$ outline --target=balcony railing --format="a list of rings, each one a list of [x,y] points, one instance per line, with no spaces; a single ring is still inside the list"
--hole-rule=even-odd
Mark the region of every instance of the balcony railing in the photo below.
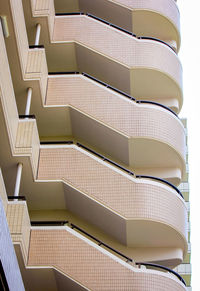
[[[159,269],[165,271],[166,271],[173,274],[174,275],[186,286],[186,284],[184,280],[178,273],[171,269],[167,267],[160,265],[151,263],[141,262],[136,262],[135,264],[139,266],[140,267],[142,265],[148,267],[152,267],[154,269]]]
[[[42,48],[44,48],[44,45],[29,45],[29,49]]]
[[[103,159],[103,161],[109,162],[110,163],[124,171],[131,175],[135,176],[135,178],[144,178],[158,181],[163,183],[166,184],[171,187],[184,199],[183,195],[182,194],[178,188],[166,180],[156,177],[152,176],[142,175],[135,175],[134,172],[131,171],[123,167],[117,163],[113,162],[112,160],[108,159],[102,155],[81,144],[82,143],[77,143],[77,146],[81,147],[95,155]]]
[[[63,226],[68,223],[71,228],[76,230],[84,235],[85,235],[94,241],[100,246],[102,246],[108,249],[116,254],[126,260],[127,263],[134,263],[133,259],[125,255],[114,248],[113,248],[107,244],[97,238],[84,230],[76,225],[67,221],[63,220],[65,221],[31,221],[31,225],[34,226],[56,226],[58,225]],[[183,278],[176,272],[164,266],[156,264],[143,262],[135,262],[135,266],[136,264],[140,269],[141,265],[142,265],[146,267],[150,267],[154,269],[159,269],[162,271],[166,271],[173,274],[174,275],[186,286],[186,284]]]
[[[42,145],[49,144],[73,144],[73,141],[40,141],[41,146]]]
[[[164,41],[157,38],[152,37],[140,36],[136,38],[146,40],[151,40],[159,42],[165,45],[166,45],[176,53],[176,50],[175,52],[174,48]]]
[[[175,53],[176,53],[175,49],[167,43],[164,41],[157,38],[144,36],[137,36],[132,32],[125,29],[107,21],[92,14],[88,13],[78,12],[74,12],[76,13],[57,13],[54,15],[58,16],[81,15],[85,15],[92,18],[96,20],[104,23],[105,24],[115,28],[121,31],[138,39],[151,40],[162,43],[167,46]]]
[[[117,163],[111,160],[100,154],[89,148],[85,146],[80,143],[77,142],[77,146],[82,148],[88,151],[102,159],[102,160],[107,162],[117,167],[131,175],[135,175],[134,174],[133,172],[129,170],[124,167],[123,167]]]
[[[136,178],[141,178],[155,180],[166,184],[171,187],[184,199],[183,195],[182,194],[178,188],[171,183],[166,180],[156,177],[152,176],[142,175],[136,175]]]
[[[65,220],[60,220],[58,221],[31,221],[31,226],[63,226],[69,222]]]
[[[26,197],[24,196],[18,196],[11,195],[7,196],[8,200],[17,200],[26,201]]]
[[[164,105],[153,101],[143,100],[136,100],[135,98],[128,94],[106,83],[92,76],[87,73],[83,72],[82,73],[75,71],[73,72],[50,72],[47,74],[52,75],[58,75],[63,74],[61,75],[67,74],[65,75],[71,74],[78,75],[76,74],[81,74],[86,77],[96,82],[97,82],[102,85],[109,89],[110,89],[124,96],[137,103],[138,104],[150,104],[158,106],[163,108],[169,111],[178,118],[179,118],[177,114],[172,110],[168,107]]]
[[[107,244],[98,239],[84,230],[74,224],[71,223],[70,225],[72,229],[75,229],[79,231],[85,235],[86,235],[97,242],[99,246],[103,246],[107,248],[125,259],[126,259],[126,262],[133,262],[133,260],[120,252],[113,248]]]
[[[26,119],[24,118],[29,119],[36,119],[35,115],[19,115],[19,119]]]
[[[117,167],[122,170],[138,179],[142,178],[147,179],[158,181],[171,187],[172,188],[184,199],[184,198],[180,190],[175,186],[171,183],[164,179],[153,176],[143,175],[135,175],[134,172],[133,172],[117,163],[109,159],[95,151],[84,145],[78,142],[76,144],[77,146],[82,148],[87,151],[100,158],[104,161],[109,163]],[[73,141],[42,141],[44,142],[40,142],[40,144],[73,144]]]

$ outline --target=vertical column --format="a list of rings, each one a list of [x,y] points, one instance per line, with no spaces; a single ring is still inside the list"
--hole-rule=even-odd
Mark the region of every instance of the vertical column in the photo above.
[[[35,41],[34,45],[36,46],[39,45],[40,35],[41,30],[41,26],[42,25],[38,24],[36,26],[36,32]]]
[[[16,181],[15,185],[14,196],[19,196],[19,192],[21,180],[22,170],[22,163],[18,163],[17,168],[17,172]]]
[[[32,88],[28,88],[27,95],[27,100],[26,104],[25,115],[29,115],[30,111],[31,102],[32,94]]]

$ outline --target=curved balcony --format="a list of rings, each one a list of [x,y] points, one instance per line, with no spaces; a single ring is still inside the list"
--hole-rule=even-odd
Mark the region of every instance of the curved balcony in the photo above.
[[[24,200],[24,197],[9,196],[16,201],[9,202],[7,212],[9,226],[13,242],[15,243],[15,249],[24,284],[27,290],[37,290],[40,288],[47,290],[57,290],[57,286],[71,290],[76,287],[81,288],[88,287],[95,291],[97,285],[102,291],[102,280],[106,274],[110,274],[106,281],[105,290],[109,289],[116,290],[115,285],[120,288],[129,282],[131,291],[134,286],[139,286],[137,280],[142,281],[144,286],[145,278],[151,279],[153,285],[145,285],[145,290],[151,290],[152,286],[157,286],[159,279],[163,281],[167,280],[167,286],[171,288],[176,288],[176,290],[185,290],[185,283],[182,277],[174,271],[164,266],[151,263],[140,262],[136,262],[129,256],[125,255],[120,251],[105,243],[76,225],[72,224],[65,220],[43,221],[32,221],[30,222],[26,203],[15,200]],[[93,272],[92,279],[88,285],[88,279],[91,273],[91,269],[95,270]],[[116,281],[120,275],[120,285]],[[78,261],[74,259],[75,255],[78,259]]]
[[[158,39],[142,35],[132,36],[122,28],[95,17],[90,15],[80,15],[54,16],[54,7],[49,8],[48,12],[44,9],[36,12],[32,4],[33,17],[30,12],[30,3],[26,1],[24,7],[27,31],[30,43],[34,43],[35,33],[33,28],[38,22],[42,25],[41,36],[41,40],[45,47],[47,59],[48,67],[50,71],[70,71],[77,70],[81,72],[86,72],[107,83],[133,96],[138,99],[155,101],[169,107],[176,112],[180,111],[182,104],[182,69],[178,58],[171,48],[169,43],[163,43],[162,39]],[[49,29],[49,34],[43,33]],[[47,20],[42,16],[48,16]]]
[[[151,1],[145,0],[141,1],[119,0],[109,1],[105,0],[89,1],[80,1],[80,10],[94,14],[117,25],[133,32],[137,35],[155,37],[167,42],[172,45],[173,45],[176,50],[179,50],[180,44],[180,17],[179,13],[178,8],[174,0],[166,0]]]
[[[123,290],[125,285],[127,290],[140,290],[149,291],[154,290],[158,286],[161,291],[173,290],[182,291],[186,289],[182,279],[179,275],[171,273],[165,273],[160,270],[150,270],[143,268],[137,268],[137,265],[132,266],[131,264],[126,263],[89,240],[69,227],[68,226],[56,228],[48,227],[32,228],[31,232],[30,247],[28,263],[28,271],[45,266],[46,270],[49,268],[54,267],[56,272],[54,274],[57,282],[61,287],[65,277],[72,281],[72,287],[73,284],[81,290],[86,288],[92,290]],[[67,286],[71,287],[69,281]],[[60,275],[58,277],[57,271]]]
[[[46,205],[47,209],[55,208],[55,189],[50,186],[53,182],[63,181],[64,194],[56,192],[57,202],[57,208],[63,208],[63,203],[69,211],[78,215],[87,221],[95,225],[118,240],[123,244],[134,247],[171,247],[179,250],[184,254],[187,248],[186,235],[187,211],[183,200],[177,192],[170,186],[157,181],[140,178],[139,179],[129,175],[109,163],[105,162],[82,148],[73,145],[61,146],[52,145],[41,149],[38,172],[38,178],[37,182],[49,184],[48,192],[45,196],[48,201]],[[34,206],[35,210],[45,206],[40,204],[40,194],[38,194],[38,201]]]
[[[182,125],[175,117],[170,116],[170,112],[165,114],[165,118],[166,125],[162,122],[163,126],[161,130],[157,120],[153,116],[155,112],[160,113],[156,115],[160,121],[164,115],[165,110],[161,108],[156,110],[157,106],[151,106],[147,104],[139,104],[130,105],[132,109],[128,111],[132,114],[137,108],[139,111],[135,116],[125,120],[119,107],[122,102],[124,103],[124,109],[128,108],[128,102],[118,101],[118,112],[123,124],[121,126],[111,111],[112,103],[110,109],[106,112],[111,115],[111,121],[103,112],[102,103],[99,108],[100,114],[96,117],[96,112],[89,109],[85,110],[83,103],[76,108],[77,101],[67,107],[71,110],[64,108],[68,103],[63,103],[61,109],[57,106],[48,106],[48,110],[41,108],[41,104],[40,95],[42,95],[42,103],[45,99],[47,79],[47,69],[45,59],[45,52],[42,48],[28,51],[28,61],[24,69],[26,73],[23,77],[33,89],[35,96],[31,105],[33,112],[37,114],[40,135],[44,135],[43,133],[51,135],[54,129],[53,136],[57,135],[71,135],[73,130],[74,136],[78,138],[82,136],[84,140],[97,147],[105,153],[112,156],[123,163],[132,167],[137,174],[142,174],[156,176],[164,178],[177,185],[178,185],[183,174],[185,165],[184,158],[184,135]],[[102,132],[107,139],[100,139],[101,135],[89,136],[90,132],[80,131],[77,123],[80,121],[83,125],[87,123],[92,124],[95,132]],[[19,71],[15,71],[16,76],[15,83],[17,85],[15,89],[19,96],[27,86],[21,79]],[[130,75],[123,74],[119,74],[120,83],[126,87],[125,91],[130,84],[129,79]],[[24,98],[18,98],[17,102],[21,113],[24,112]],[[139,125],[139,132],[137,132],[138,121],[136,115],[139,119],[138,113],[145,118]],[[13,13],[16,13],[19,3],[12,1],[14,6]],[[115,151],[111,150],[109,140],[115,143]],[[109,75],[113,77],[118,71],[114,69],[113,73],[109,71]],[[58,47],[58,51],[56,59],[60,57],[59,51],[59,46],[56,42],[55,47]],[[107,94],[112,91],[104,89],[101,94]],[[151,115],[151,119],[146,120],[146,112]],[[138,153],[142,150],[142,159],[139,159]],[[134,122],[134,128],[129,129],[130,125],[132,126],[130,121]],[[111,99],[106,97],[103,101],[110,102]],[[168,172],[162,170],[164,163]],[[70,127],[70,118],[73,119],[72,124],[73,128]],[[174,130],[169,132],[172,123]],[[25,31],[20,31],[20,34],[25,35]],[[17,16],[15,20],[19,27]],[[34,80],[39,78],[39,84]],[[145,132],[145,127],[151,130]],[[173,53],[172,49],[165,47]],[[101,65],[97,68],[101,71]],[[142,84],[139,88],[145,88]],[[99,101],[103,97],[99,95]],[[149,125],[153,121],[153,127]],[[93,140],[96,136],[99,140]],[[15,70],[14,66],[12,61],[13,70]],[[136,139],[133,142],[133,135]],[[163,157],[166,158],[163,164]],[[112,98],[116,103],[116,98]],[[53,114],[57,118],[52,118]],[[116,97],[113,92],[112,96]],[[120,30],[116,30],[121,34]],[[82,61],[86,61],[83,57]],[[95,102],[99,102],[96,98]],[[130,36],[123,33],[128,37]]]
[[[81,11],[87,13],[91,13],[125,29],[131,31],[137,35],[142,35],[151,37],[155,37],[173,44],[176,49],[179,49],[180,45],[180,20],[179,11],[175,1],[173,0],[157,0],[151,1],[145,0],[141,1],[119,0],[115,0],[111,1],[107,0],[98,0],[94,1],[86,0],[80,0],[78,1],[66,1],[68,2],[58,1],[55,2],[55,9],[56,13],[64,13],[77,12]],[[42,1],[36,1],[34,12],[35,15],[44,15],[44,3],[39,3]],[[46,1],[46,9],[47,11],[51,2]]]
[[[55,17],[54,33],[51,41],[56,44],[58,50],[58,43],[66,43],[75,42],[77,45],[77,54],[80,70],[85,69],[101,79],[104,72],[105,74],[104,80],[112,71],[112,76],[108,77],[109,83],[139,99],[148,99],[159,102],[170,107],[175,111],[179,111],[182,105],[182,71],[180,63],[175,53],[167,46],[161,43],[151,39],[138,39],[130,35],[108,25],[89,16],[83,15],[75,15],[69,16]],[[151,85],[156,83],[156,87]],[[119,78],[123,75],[123,78]]]
[[[87,75],[75,74],[69,74],[65,75],[49,75],[45,109],[39,114],[37,105],[33,106],[34,111],[38,113],[38,125],[41,136],[56,136],[59,128],[60,135],[66,135],[66,123],[61,113],[65,106],[70,109],[65,112],[69,114],[71,122],[71,132],[67,133],[78,139],[85,140],[89,144],[126,165],[131,167],[138,174],[154,175],[168,180],[176,185],[178,185],[185,170],[185,136],[184,129],[182,124],[175,114],[157,104],[153,104],[146,102],[142,103],[136,101],[130,96],[111,87],[106,84],[101,84]],[[54,119],[45,117],[49,110],[53,116],[54,110],[60,125],[54,122]],[[48,121],[48,131],[47,128],[47,119]],[[89,132],[86,128],[90,128]]]

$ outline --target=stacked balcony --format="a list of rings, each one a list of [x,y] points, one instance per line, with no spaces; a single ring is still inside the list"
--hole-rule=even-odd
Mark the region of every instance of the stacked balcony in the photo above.
[[[178,10],[175,2],[168,0],[165,5],[144,1],[134,6],[127,1],[70,1],[65,5],[60,1],[55,2],[38,0],[32,1],[11,0],[1,5],[2,14],[7,15],[11,36],[4,42],[2,33],[1,54],[7,70],[0,68],[1,86],[1,128],[2,135],[1,146],[5,149],[0,156],[7,193],[14,193],[14,200],[9,207],[8,217],[15,216],[9,223],[25,286],[29,290],[36,290],[41,287],[46,290],[65,290],[66,286],[72,290],[134,290],[185,290],[184,280],[171,269],[181,263],[187,251],[187,209],[182,194],[177,188],[185,173],[185,135],[184,128],[177,115],[182,107],[182,69],[177,54],[180,43]],[[21,165],[20,180],[20,191],[16,191],[17,165]],[[17,200],[21,193],[26,195],[26,202]],[[20,234],[16,236],[15,224],[20,226]],[[25,214],[18,218],[19,211]],[[59,220],[65,221],[59,226]]]

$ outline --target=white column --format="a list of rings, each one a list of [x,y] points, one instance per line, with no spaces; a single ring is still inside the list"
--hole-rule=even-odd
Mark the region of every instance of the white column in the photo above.
[[[19,192],[21,179],[22,171],[22,163],[18,163],[17,168],[17,172],[16,181],[15,185],[14,196],[19,196]]]
[[[27,100],[26,104],[25,115],[29,115],[30,111],[31,102],[32,94],[32,88],[29,87],[27,93]]]
[[[41,25],[39,24],[36,25],[36,29],[35,44],[33,45],[39,45],[40,35],[41,29]]]

